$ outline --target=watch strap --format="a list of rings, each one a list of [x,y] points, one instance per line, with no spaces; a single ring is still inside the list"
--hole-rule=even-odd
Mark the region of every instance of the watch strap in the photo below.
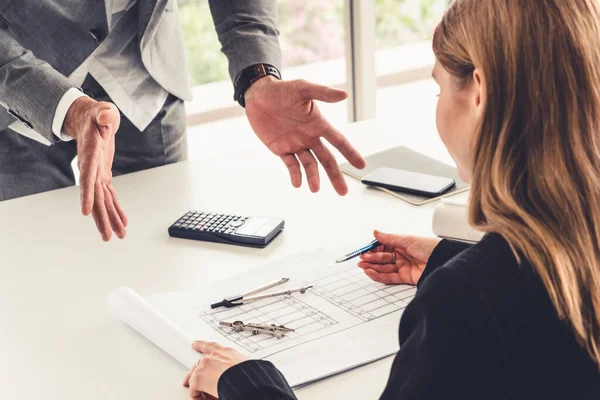
[[[282,79],[279,70],[275,67],[269,64],[257,64],[246,68],[239,74],[234,83],[235,88],[234,99],[236,101],[243,107],[245,107],[245,100],[244,96],[249,87],[260,78],[269,75],[273,76],[280,80]]]

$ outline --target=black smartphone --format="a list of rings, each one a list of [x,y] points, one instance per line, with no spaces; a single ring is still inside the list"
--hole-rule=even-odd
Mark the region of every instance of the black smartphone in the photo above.
[[[425,197],[436,197],[441,195],[453,188],[456,184],[455,180],[451,178],[436,176],[397,169],[383,167],[374,170],[362,179],[362,183],[373,186],[385,188],[391,190],[424,196]]]

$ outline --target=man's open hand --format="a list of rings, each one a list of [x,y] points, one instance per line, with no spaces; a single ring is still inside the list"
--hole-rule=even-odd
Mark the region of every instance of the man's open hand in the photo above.
[[[326,139],[330,143],[355,167],[361,169],[366,165],[364,159],[342,134],[331,125],[321,114],[316,104],[317,100],[332,103],[344,100],[348,96],[345,91],[314,84],[303,80],[283,81],[268,76],[260,79],[250,86],[245,95],[246,113],[252,128],[263,143],[275,154],[280,157],[289,170],[293,186],[300,187],[302,182],[300,163],[303,165],[311,191],[316,192],[321,188],[317,160],[322,164],[331,182],[338,194],[345,195],[348,190],[346,182],[333,155],[324,144],[320,138]]]
[[[111,184],[112,180],[112,166],[115,150],[115,136],[120,124],[120,115],[115,105],[107,102],[98,102],[85,96],[75,101],[71,106],[66,116],[63,126],[64,132],[75,139],[77,144],[78,164],[80,172],[80,194],[82,214],[86,216],[92,213],[98,230],[101,234],[104,241],[109,241],[113,231],[120,238],[124,238],[126,234],[127,218],[119,204],[115,191]]]

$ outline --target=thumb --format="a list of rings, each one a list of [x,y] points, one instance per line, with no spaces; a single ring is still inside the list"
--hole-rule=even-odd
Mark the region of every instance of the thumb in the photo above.
[[[297,83],[302,96],[306,98],[306,99],[322,101],[329,103],[335,103],[343,100],[347,98],[348,94],[346,91],[312,83],[305,81],[301,80]]]
[[[114,134],[116,133],[119,127],[120,123],[120,115],[118,110],[114,104],[106,102],[101,102],[97,104],[96,116],[96,120],[97,124],[101,127],[100,131],[103,138],[106,139],[106,135],[109,133]]]

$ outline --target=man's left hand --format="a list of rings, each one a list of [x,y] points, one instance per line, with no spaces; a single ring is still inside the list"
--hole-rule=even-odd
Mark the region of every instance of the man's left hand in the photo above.
[[[345,195],[348,190],[347,184],[333,155],[321,140],[323,138],[333,145],[354,167],[361,169],[365,167],[365,160],[340,132],[333,127],[322,115],[317,107],[316,100],[332,103],[344,100],[348,95],[345,91],[314,84],[303,80],[287,81],[280,81],[273,77],[266,76],[253,83],[245,94],[246,114],[253,129],[262,142],[275,154],[280,157],[290,172],[293,187],[300,187],[302,182],[301,163],[304,168],[311,192],[316,192],[321,188],[317,160],[322,164],[331,182],[338,194]]]

